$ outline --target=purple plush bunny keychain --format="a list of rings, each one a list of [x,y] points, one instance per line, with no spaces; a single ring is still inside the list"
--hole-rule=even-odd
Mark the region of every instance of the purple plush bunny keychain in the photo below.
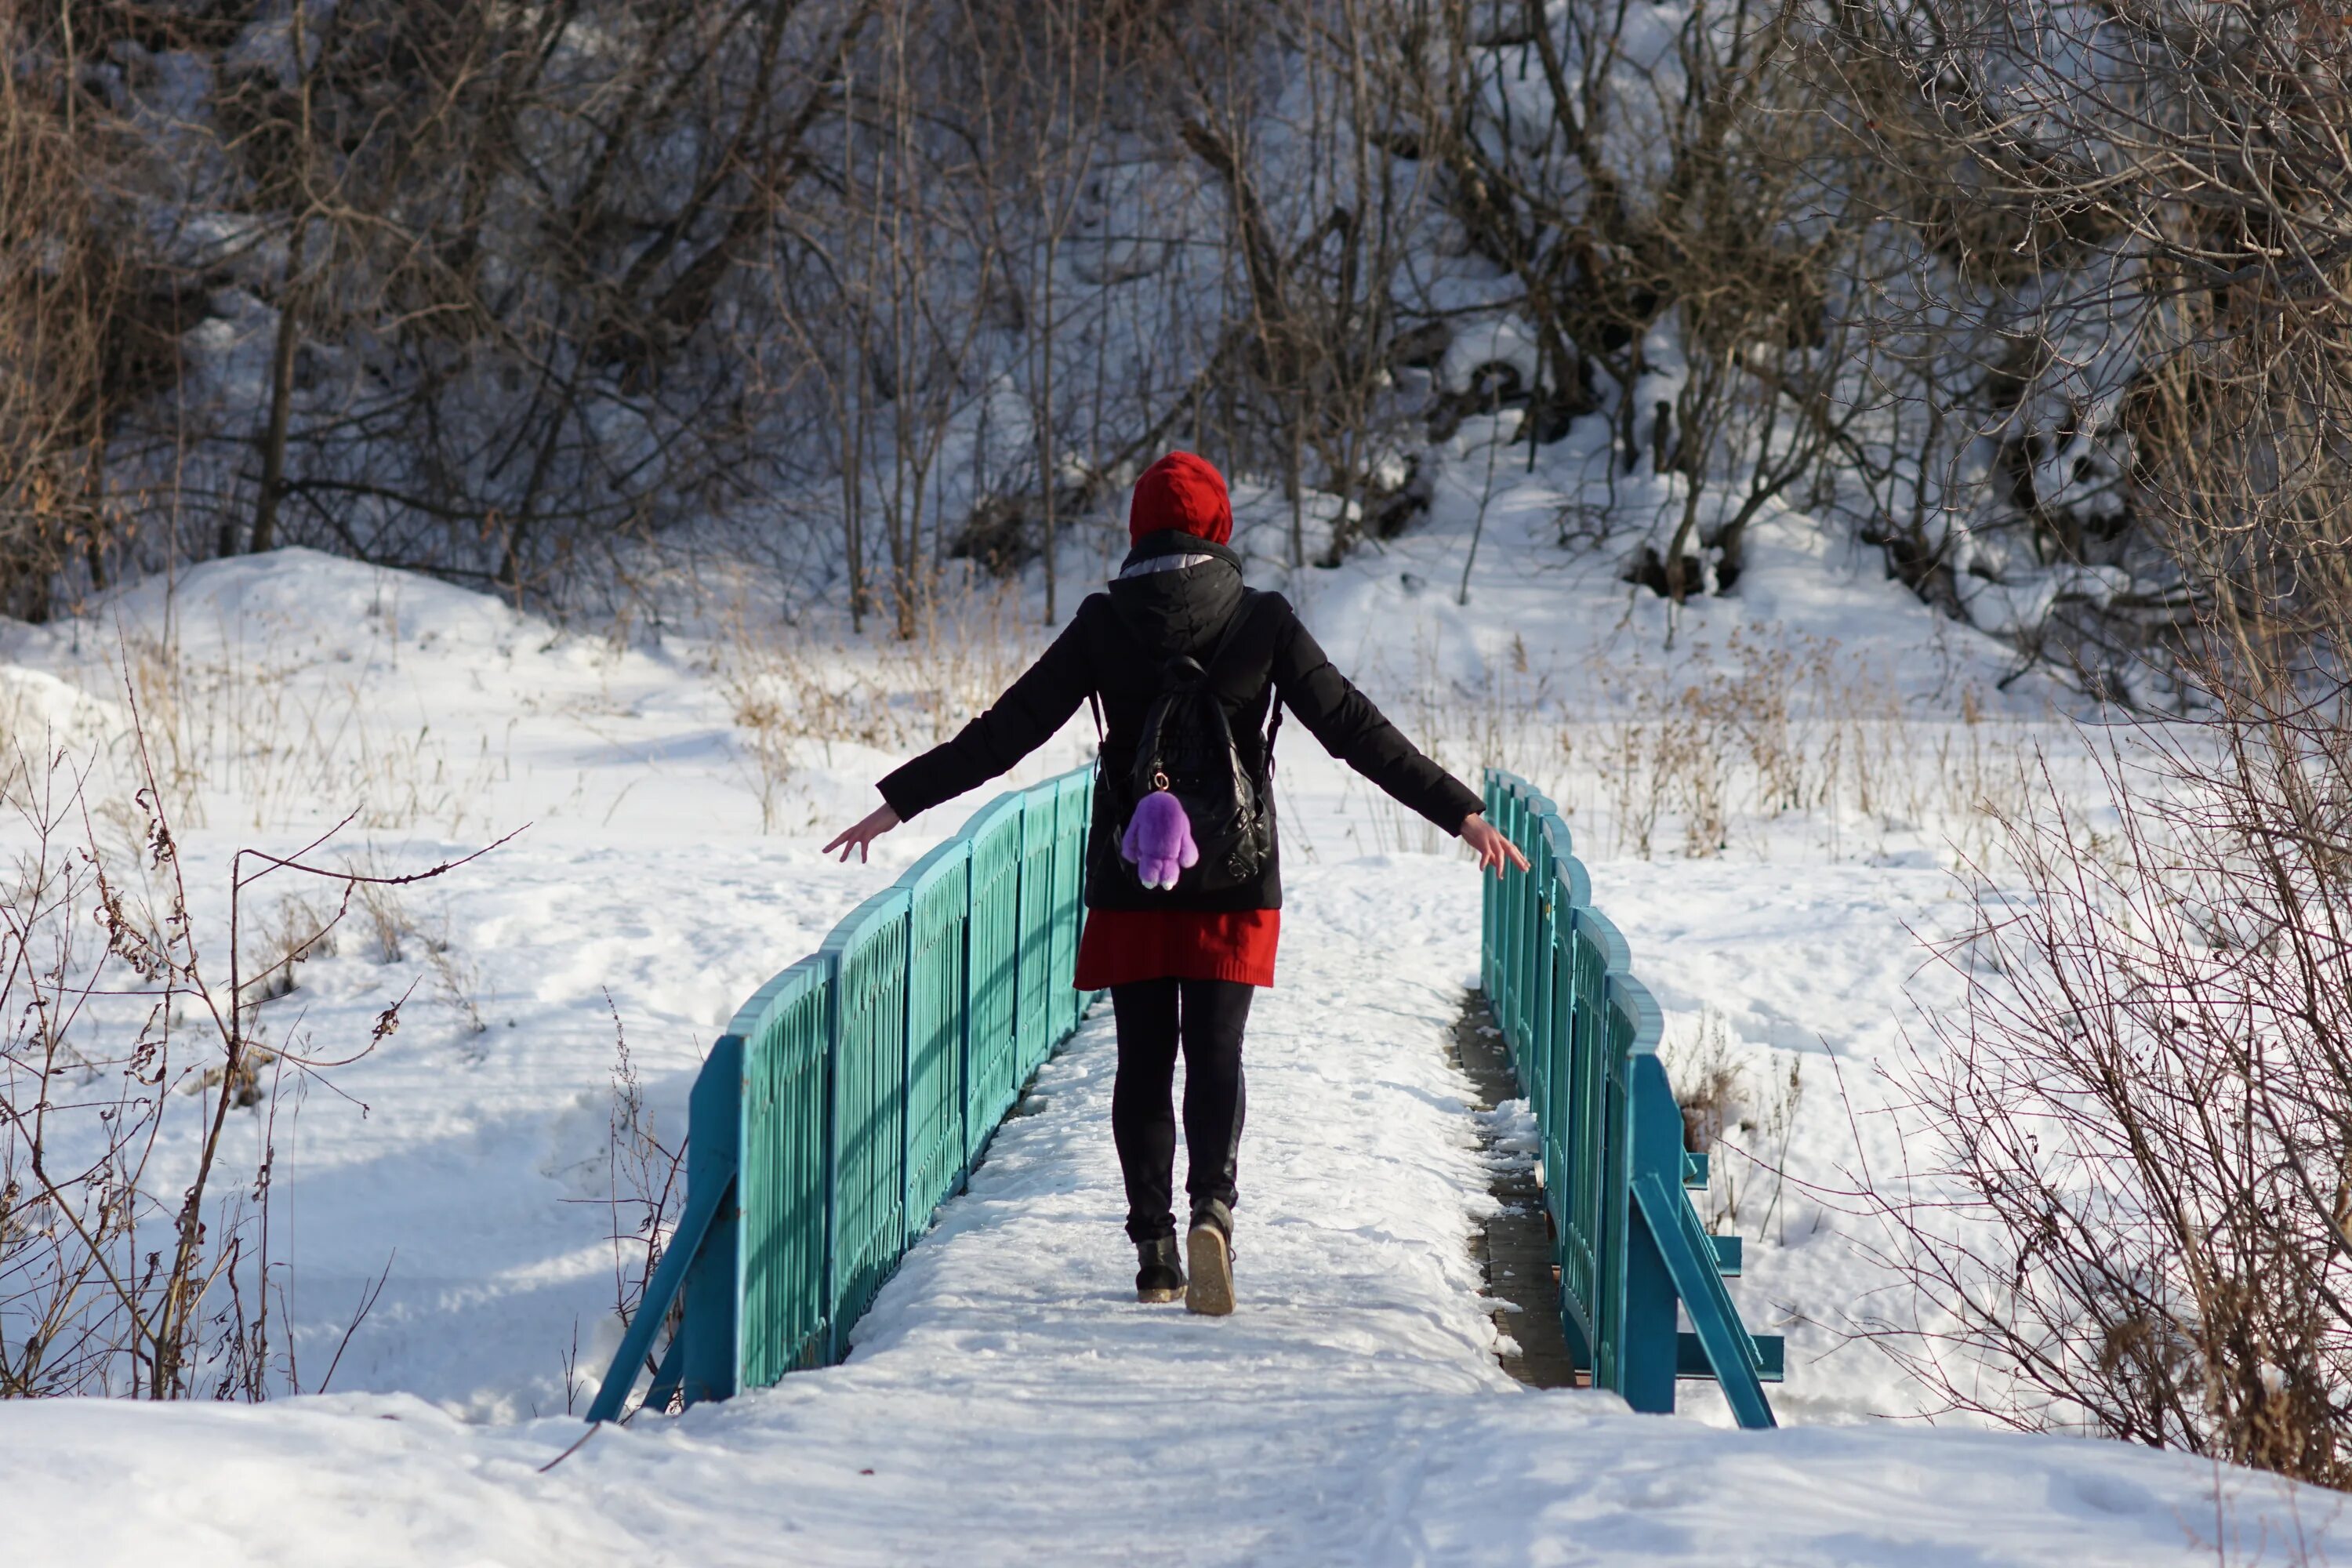
[[[1148,795],[1137,806],[1119,846],[1122,858],[1137,866],[1139,879],[1146,888],[1163,889],[1175,888],[1181,869],[1195,865],[1200,858],[1186,812],[1172,793],[1162,789]]]

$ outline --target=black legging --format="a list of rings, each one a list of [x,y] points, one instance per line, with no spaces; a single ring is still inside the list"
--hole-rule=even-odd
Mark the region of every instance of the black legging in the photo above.
[[[1241,1048],[1254,987],[1233,981],[1161,979],[1112,986],[1118,1056],[1112,1111],[1113,1132],[1129,1201],[1128,1235],[1138,1243],[1175,1235],[1171,1181],[1177,1127],[1171,1105],[1172,1080],[1180,1042],[1186,1066],[1183,1124],[1189,1163],[1187,1192],[1195,1206],[1213,1198],[1234,1204],[1237,1150],[1245,1109]]]

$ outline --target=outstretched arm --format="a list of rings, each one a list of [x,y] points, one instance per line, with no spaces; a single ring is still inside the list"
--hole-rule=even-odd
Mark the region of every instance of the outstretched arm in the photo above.
[[[988,710],[968,722],[957,735],[890,773],[878,784],[886,804],[825,845],[825,854],[839,850],[845,862],[853,849],[865,860],[873,840],[905,820],[1005,773],[1062,728],[1091,687],[1076,616],[1043,655]]]

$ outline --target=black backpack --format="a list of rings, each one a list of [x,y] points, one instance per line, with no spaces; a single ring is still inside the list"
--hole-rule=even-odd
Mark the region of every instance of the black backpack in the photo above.
[[[1208,679],[1259,601],[1255,592],[1246,592],[1205,662],[1180,654],[1163,664],[1160,689],[1146,710],[1133,759],[1124,779],[1113,777],[1107,757],[1098,754],[1097,788],[1113,790],[1112,824],[1116,837],[1122,839],[1138,802],[1163,788],[1175,795],[1188,819],[1200,859],[1181,871],[1175,889],[1150,891],[1199,895],[1223,893],[1253,882],[1270,860],[1275,842],[1271,783],[1274,742],[1281,722],[1281,702],[1276,697],[1263,743],[1263,771],[1254,773],[1236,747],[1228,717]],[[1143,889],[1137,868],[1114,850],[1112,855],[1130,889]],[[1098,700],[1090,693],[1099,738],[1103,728]]]

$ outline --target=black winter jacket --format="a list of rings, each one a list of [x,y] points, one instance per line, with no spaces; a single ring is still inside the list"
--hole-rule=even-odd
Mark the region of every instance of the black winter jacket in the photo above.
[[[1177,552],[1212,556],[1206,563],[1114,580],[1107,592],[1090,595],[1052,646],[995,703],[951,739],[887,775],[879,791],[903,820],[1002,774],[1061,729],[1091,693],[1099,693],[1107,732],[1101,754],[1110,779],[1125,779],[1149,704],[1160,689],[1162,663],[1182,653],[1206,661],[1234,614],[1245,617],[1210,675],[1246,764],[1265,778],[1265,740],[1272,699],[1278,699],[1326,748],[1397,800],[1450,833],[1484,805],[1479,796],[1422,753],[1334,668],[1282,595],[1245,592],[1237,554],[1189,534],[1165,531],[1149,536],[1129,555],[1126,565]],[[1227,910],[1280,908],[1278,850],[1255,883],[1211,896],[1144,890],[1118,868],[1115,790],[1097,786],[1088,843],[1087,902],[1093,908]]]

